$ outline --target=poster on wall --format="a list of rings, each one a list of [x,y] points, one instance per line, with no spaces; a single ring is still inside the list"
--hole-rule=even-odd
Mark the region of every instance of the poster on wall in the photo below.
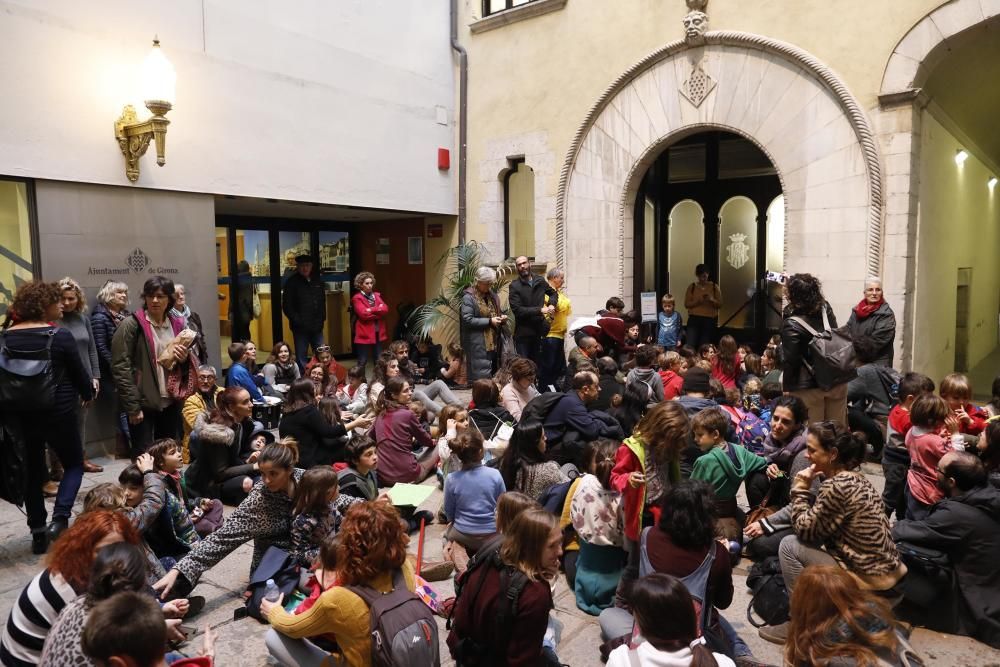
[[[376,244],[376,265],[389,265],[390,261],[389,259],[390,255],[390,243],[388,238],[378,238]]]
[[[657,322],[657,296],[656,292],[642,292],[640,295],[640,303],[642,322]]]
[[[408,237],[408,263],[412,265],[418,265],[423,263],[423,241],[422,237]]]

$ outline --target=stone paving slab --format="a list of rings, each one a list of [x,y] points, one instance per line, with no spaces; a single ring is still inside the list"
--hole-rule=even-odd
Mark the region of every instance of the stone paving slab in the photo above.
[[[232,613],[242,605],[240,594],[247,584],[252,549],[249,544],[241,547],[202,577],[194,593],[206,597],[206,608],[199,616],[185,622],[199,629],[185,651],[201,647],[200,633],[206,625],[215,626],[219,633],[216,656],[219,665],[263,666],[267,664],[264,636],[268,627],[248,617],[234,622]],[[0,618],[5,621],[22,588],[42,567],[42,558],[30,554],[30,540],[22,513],[10,504],[0,503]],[[600,642],[597,620],[576,608],[575,599],[561,576],[555,587],[555,616],[563,626],[558,652],[562,661],[574,667],[597,667],[601,665],[597,648]],[[960,665],[1000,665],[1000,652],[971,639],[915,629],[911,642],[930,665],[950,667]],[[731,622],[760,660],[776,665],[781,665],[781,648],[760,639],[744,617],[750,594],[745,585],[745,563],[734,572],[735,594],[731,607],[721,613]],[[105,466],[104,473],[86,475],[81,496],[96,483],[115,480],[127,461],[98,458],[95,462]],[[425,562],[440,559],[443,527],[435,524],[427,527],[424,552]],[[421,507],[435,513],[442,502],[442,494],[437,488]],[[433,583],[441,600],[454,594],[453,580]],[[446,634],[444,619],[438,619],[442,645],[442,665],[453,666],[444,641]],[[879,467],[866,465],[865,472],[878,489],[883,487]],[[415,554],[417,545],[415,535],[408,549]],[[432,479],[426,484],[437,485]]]

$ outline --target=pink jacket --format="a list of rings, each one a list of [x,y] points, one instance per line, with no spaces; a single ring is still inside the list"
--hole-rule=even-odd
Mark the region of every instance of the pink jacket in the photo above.
[[[383,301],[379,292],[373,292],[375,302],[374,306],[370,306],[363,293],[359,292],[352,297],[352,309],[356,317],[354,343],[360,345],[373,344],[387,340],[385,317],[389,310],[388,305]]]

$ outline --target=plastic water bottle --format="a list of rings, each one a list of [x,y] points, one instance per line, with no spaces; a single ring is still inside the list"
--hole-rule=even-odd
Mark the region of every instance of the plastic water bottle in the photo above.
[[[270,602],[277,602],[280,595],[280,590],[273,579],[267,579],[266,585],[264,599]]]

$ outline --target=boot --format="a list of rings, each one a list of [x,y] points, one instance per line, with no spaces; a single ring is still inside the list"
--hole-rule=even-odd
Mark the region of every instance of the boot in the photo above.
[[[59,537],[68,527],[68,519],[63,517],[54,518],[49,524],[46,530],[49,542],[55,542]]]
[[[32,532],[32,553],[36,555],[46,554],[49,542],[47,531],[43,529],[41,530]]]

